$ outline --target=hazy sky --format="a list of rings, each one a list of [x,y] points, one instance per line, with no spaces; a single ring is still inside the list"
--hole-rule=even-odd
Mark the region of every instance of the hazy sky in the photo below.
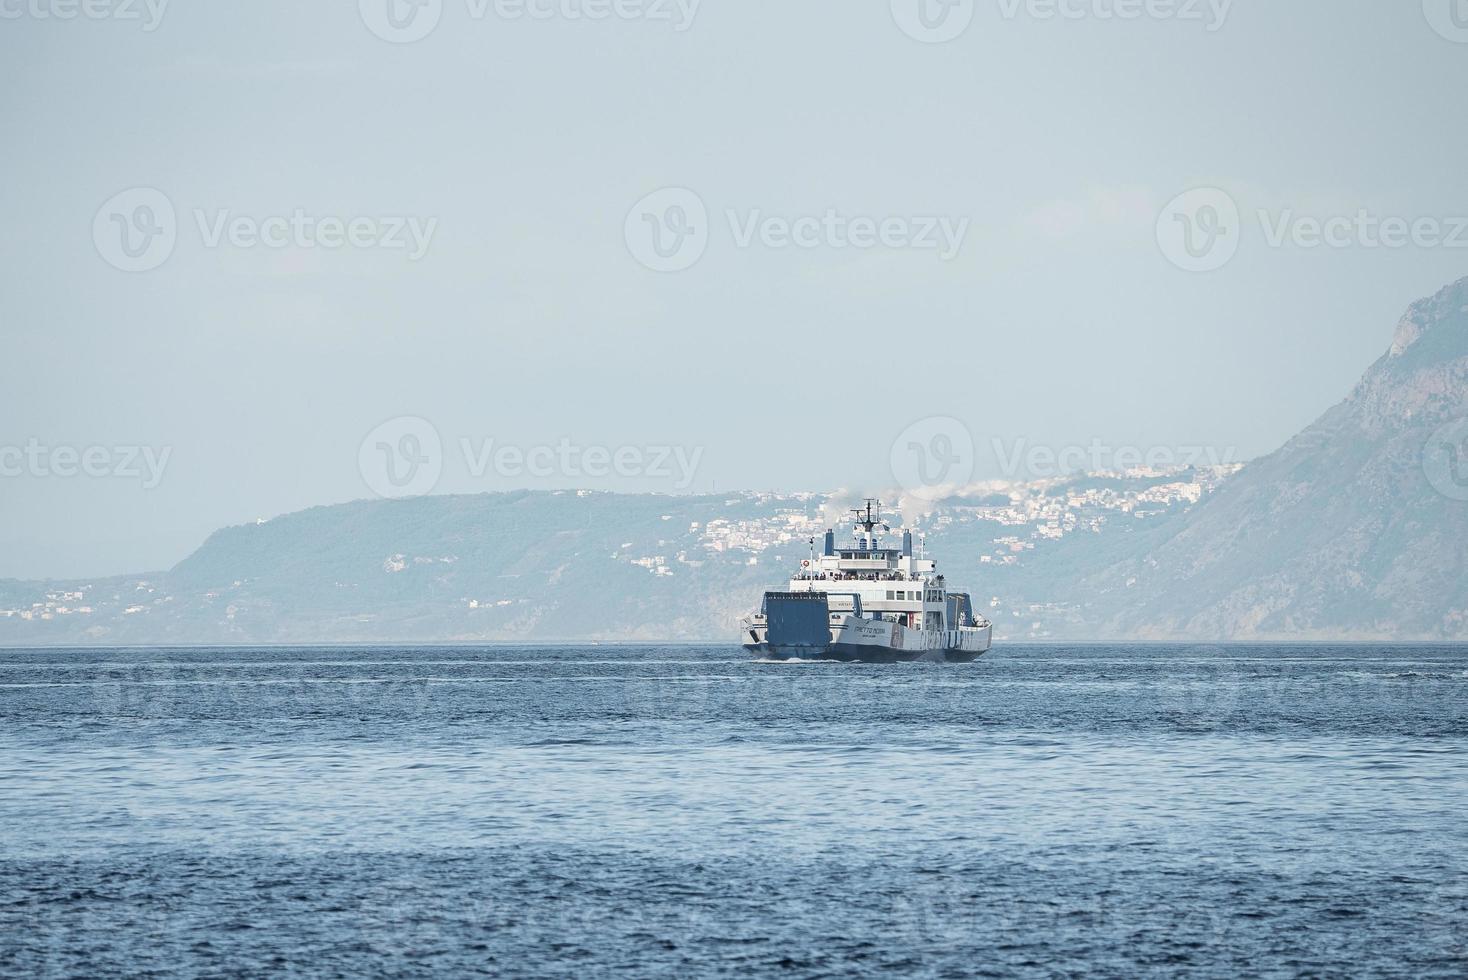
[[[1468,272],[1468,232],[1451,242],[1454,216],[1468,215],[1468,3],[1339,0],[977,2],[917,11],[917,0],[488,0],[287,1],[0,0],[0,256],[0,577],[73,576],[169,567],[219,526],[373,494],[375,453],[429,454],[420,417],[442,444],[421,489],[448,492],[559,486],[670,490],[882,488],[894,483],[891,448],[913,424],[924,440],[956,418],[977,444],[976,476],[997,475],[1016,446],[1206,447],[1244,459],[1270,451],[1342,396],[1386,346],[1405,305]],[[1374,220],[1441,219],[1400,247],[1372,247]],[[1334,243],[1312,248],[1309,220],[1339,218]],[[619,476],[592,448],[626,449]]]

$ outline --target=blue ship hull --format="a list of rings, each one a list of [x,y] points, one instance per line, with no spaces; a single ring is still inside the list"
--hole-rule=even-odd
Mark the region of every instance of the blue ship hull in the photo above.
[[[858,644],[829,643],[822,646],[808,646],[764,643],[758,644],[744,644],[744,649],[758,659],[778,661],[820,661],[885,664],[910,662],[971,663],[983,655],[981,651],[949,650],[912,651]]]

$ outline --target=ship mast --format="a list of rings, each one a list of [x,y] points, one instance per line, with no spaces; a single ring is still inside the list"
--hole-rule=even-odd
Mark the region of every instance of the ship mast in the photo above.
[[[858,508],[851,511],[856,517],[856,527],[861,529],[864,533],[857,535],[865,548],[875,548],[876,542],[875,527],[881,526],[885,532],[891,529],[887,524],[881,522],[873,512],[874,505],[878,509],[877,513],[879,516],[881,502],[873,498],[866,498],[866,508]]]

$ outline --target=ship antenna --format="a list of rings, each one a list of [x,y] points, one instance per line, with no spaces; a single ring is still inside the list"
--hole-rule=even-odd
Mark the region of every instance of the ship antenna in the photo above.
[[[868,533],[880,522],[873,516],[873,506],[880,508],[881,502],[873,498],[866,498],[866,508],[856,508],[851,511],[856,517],[856,524],[863,526]]]

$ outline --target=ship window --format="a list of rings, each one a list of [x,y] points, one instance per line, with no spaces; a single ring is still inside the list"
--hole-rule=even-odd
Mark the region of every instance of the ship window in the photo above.
[[[886,596],[887,600],[894,600],[894,590],[886,590]]]

